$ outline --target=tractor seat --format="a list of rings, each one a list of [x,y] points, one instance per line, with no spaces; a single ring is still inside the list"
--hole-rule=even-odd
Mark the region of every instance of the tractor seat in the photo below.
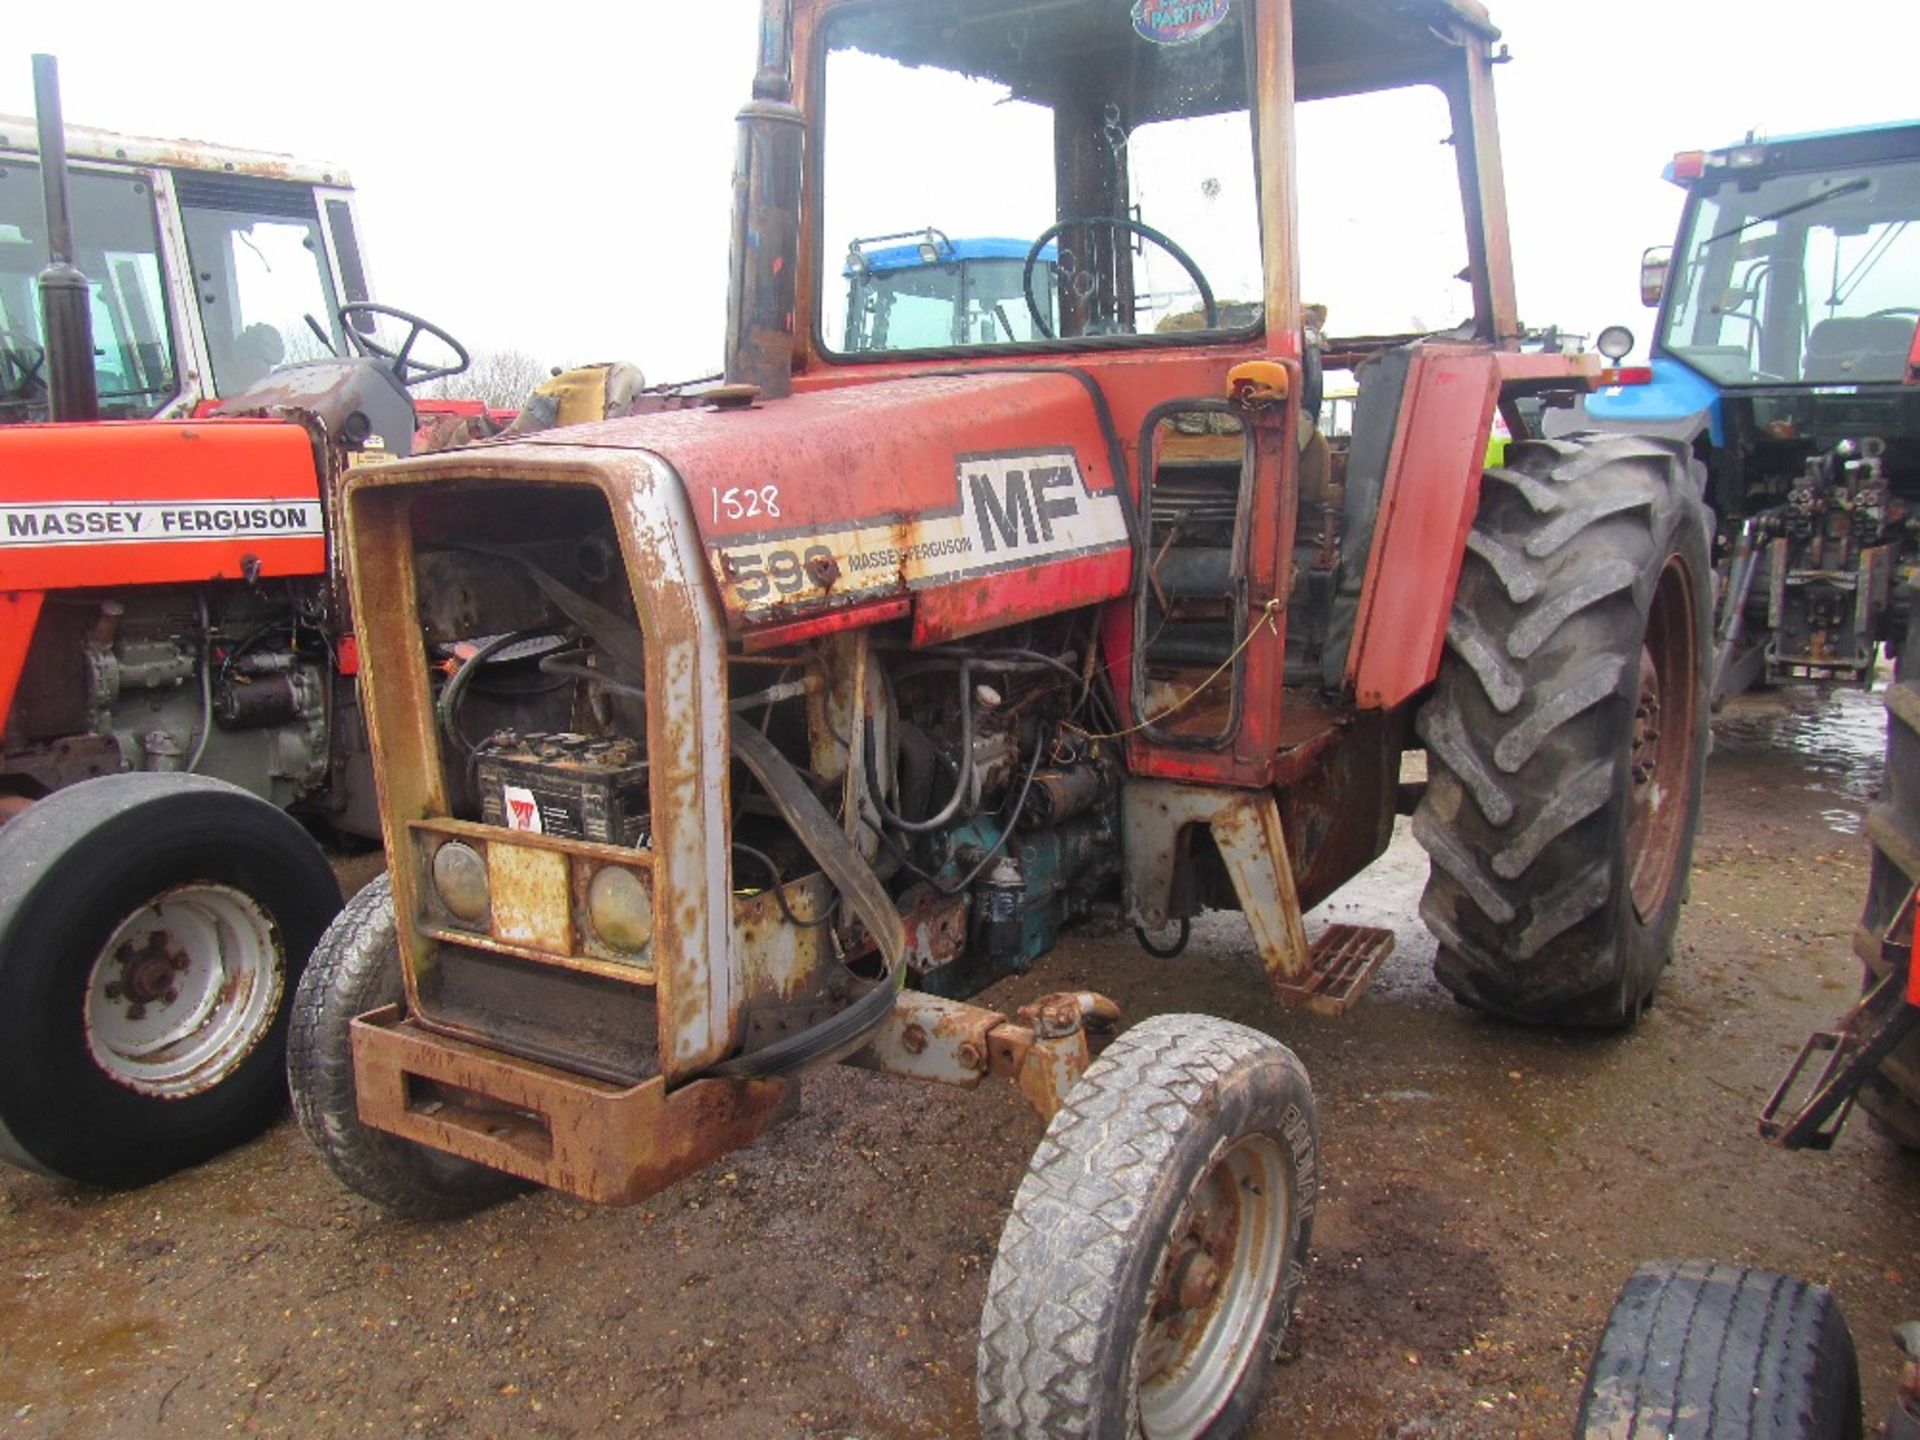
[[[1804,372],[1807,380],[1849,382],[1902,380],[1915,335],[1914,319],[1894,316],[1835,317],[1816,324],[1808,338]]]

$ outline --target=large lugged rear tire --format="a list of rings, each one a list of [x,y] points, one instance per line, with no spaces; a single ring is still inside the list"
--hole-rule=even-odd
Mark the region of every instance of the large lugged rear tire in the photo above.
[[[1887,722],[1886,766],[1881,801],[1869,813],[1866,829],[1873,849],[1868,894],[1854,950],[1865,965],[1868,986],[1883,977],[1890,964],[1882,952],[1882,940],[1920,876],[1920,679],[1903,679],[1890,686],[1886,694]],[[1906,1148],[1920,1150],[1920,1031],[1909,1035],[1861,1089],[1858,1100],[1879,1129]],[[1896,963],[1902,971],[1910,968],[1911,937],[1907,937],[1908,958]]]
[[[1782,1275],[1709,1262],[1641,1264],[1621,1292],[1594,1354],[1575,1432],[1578,1440],[1860,1440],[1862,1430],[1860,1384],[1853,1340],[1835,1299],[1827,1288]]]
[[[1469,1005],[1526,1022],[1607,1027],[1631,1023],[1648,1002],[1671,950],[1695,838],[1707,745],[1711,609],[1708,517],[1681,447],[1629,435],[1511,445],[1508,467],[1488,471],[1460,579],[1437,686],[1417,720],[1429,753],[1429,784],[1412,826],[1432,861],[1421,914],[1441,944],[1435,970],[1443,983]]]
[[[146,773],[103,777],[57,791],[0,829],[0,1156],[48,1175],[109,1187],[135,1187],[208,1159],[257,1134],[285,1109],[284,1050],[291,996],[309,952],[340,905],[339,887],[322,852],[296,822],[270,803],[232,785],[194,775]]]
[[[402,1000],[403,990],[390,878],[383,874],[351,899],[315,949],[297,992],[287,1052],[287,1068],[295,1115],[304,1134],[345,1184],[401,1218],[449,1219],[499,1201],[529,1187],[522,1180],[371,1128],[359,1119],[352,1064],[351,1023],[358,1016]]]
[[[1016,1196],[996,1254],[982,1319],[978,1383],[981,1429],[990,1440],[1223,1440],[1250,1418],[1304,1278],[1317,1185],[1317,1130],[1308,1076],[1292,1052],[1259,1031],[1203,1015],[1165,1015],[1147,1020],[1120,1036],[1083,1076],[1049,1126]]]

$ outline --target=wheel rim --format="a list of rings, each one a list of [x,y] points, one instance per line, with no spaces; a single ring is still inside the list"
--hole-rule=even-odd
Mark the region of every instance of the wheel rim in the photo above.
[[[1630,894],[1641,922],[1648,923],[1662,910],[1678,877],[1680,855],[1690,812],[1693,738],[1696,727],[1698,661],[1695,646],[1691,578],[1682,560],[1670,559],[1657,584],[1641,655],[1630,755],[1631,800],[1627,850]]]
[[[270,918],[252,898],[230,887],[195,883],[166,892],[123,920],[102,949],[89,974],[86,1002],[86,1037],[92,1060],[112,1080],[136,1092],[165,1099],[183,1099],[212,1089],[241,1066],[273,1024],[284,987],[285,966],[279,935]]]
[[[1180,1440],[1201,1434],[1223,1410],[1251,1365],[1264,1361],[1263,1340],[1272,1299],[1280,1281],[1290,1223],[1286,1158],[1280,1144],[1262,1134],[1241,1138],[1215,1160],[1193,1190],[1174,1230],[1153,1285],[1138,1364],[1140,1425],[1148,1440]]]

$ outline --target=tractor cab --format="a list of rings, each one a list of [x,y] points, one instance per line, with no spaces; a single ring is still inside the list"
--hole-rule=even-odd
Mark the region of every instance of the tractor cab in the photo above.
[[[398,377],[397,394],[375,406],[401,449],[415,424],[404,386],[463,366],[465,355],[427,326],[428,346],[407,317],[372,304],[349,176],[338,166],[194,142],[145,139],[68,126],[68,187],[79,269],[88,279],[99,414],[108,420],[195,416],[215,401],[295,404],[342,384],[359,394],[376,368]],[[49,419],[47,344],[35,282],[50,253],[35,122],[0,116],[0,425]],[[306,371],[290,390],[282,377],[288,370]],[[317,361],[343,374],[311,374]]]

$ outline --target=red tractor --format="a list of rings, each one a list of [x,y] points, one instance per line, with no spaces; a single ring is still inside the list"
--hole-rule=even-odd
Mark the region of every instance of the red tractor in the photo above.
[[[371,302],[347,175],[337,167],[236,150],[62,127],[50,63],[39,67],[42,126],[0,118],[0,918],[0,1157],[43,1172],[105,1185],[139,1184],[253,1135],[283,1109],[283,1035],[300,964],[341,903],[333,872],[290,808],[345,834],[378,838],[370,769],[355,698],[352,624],[340,575],[330,567],[340,479],[362,453],[405,453],[420,422],[407,386],[465,365],[465,351],[435,328]]]
[[[1591,357],[1523,350],[1507,245],[1492,86],[1498,34],[1474,0],[970,0],[948,5],[767,0],[754,98],[741,117],[726,384],[665,413],[354,471],[341,507],[390,876],[343,911],[302,979],[289,1055],[298,1119],[344,1181],[403,1215],[450,1215],[536,1182],[609,1204],[637,1201],[745,1143],[790,1112],[806,1070],[840,1060],[955,1086],[1010,1077],[1048,1122],[994,1262],[980,1342],[979,1413],[989,1435],[1224,1435],[1248,1416],[1303,1279],[1318,1177],[1314,1104],[1299,1062],[1270,1036],[1202,1015],[1160,1015],[1110,1039],[1118,1009],[1095,992],[1053,993],[1011,1015],[968,999],[1037,963],[1074,920],[1119,913],[1164,952],[1203,907],[1241,909],[1277,995],[1322,1010],[1352,1004],[1390,943],[1385,933],[1338,926],[1309,942],[1301,915],[1372,862],[1404,806],[1434,863],[1422,911],[1441,941],[1440,976],[1467,1003],[1526,1021],[1618,1028],[1640,1014],[1668,960],[1693,841],[1707,740],[1709,524],[1685,449],[1656,439],[1537,440],[1526,415],[1612,381]],[[842,289],[859,237],[908,231],[932,214],[966,235],[1026,235],[1020,317],[963,327],[932,313],[848,343]],[[1427,214],[1318,247],[1303,134],[1344,135],[1353,106],[1379,105],[1402,127],[1408,164],[1444,157],[1458,230]],[[1375,317],[1418,258],[1406,229],[1443,237],[1397,332],[1337,336],[1321,317]],[[477,667],[498,647],[534,654],[544,683],[504,698]],[[1319,425],[1326,372],[1358,377],[1350,435]],[[960,274],[903,298],[919,308],[970,304]],[[1481,470],[1496,413],[1516,436],[1502,468]],[[1341,262],[1369,244],[1401,265],[1357,274]]]

